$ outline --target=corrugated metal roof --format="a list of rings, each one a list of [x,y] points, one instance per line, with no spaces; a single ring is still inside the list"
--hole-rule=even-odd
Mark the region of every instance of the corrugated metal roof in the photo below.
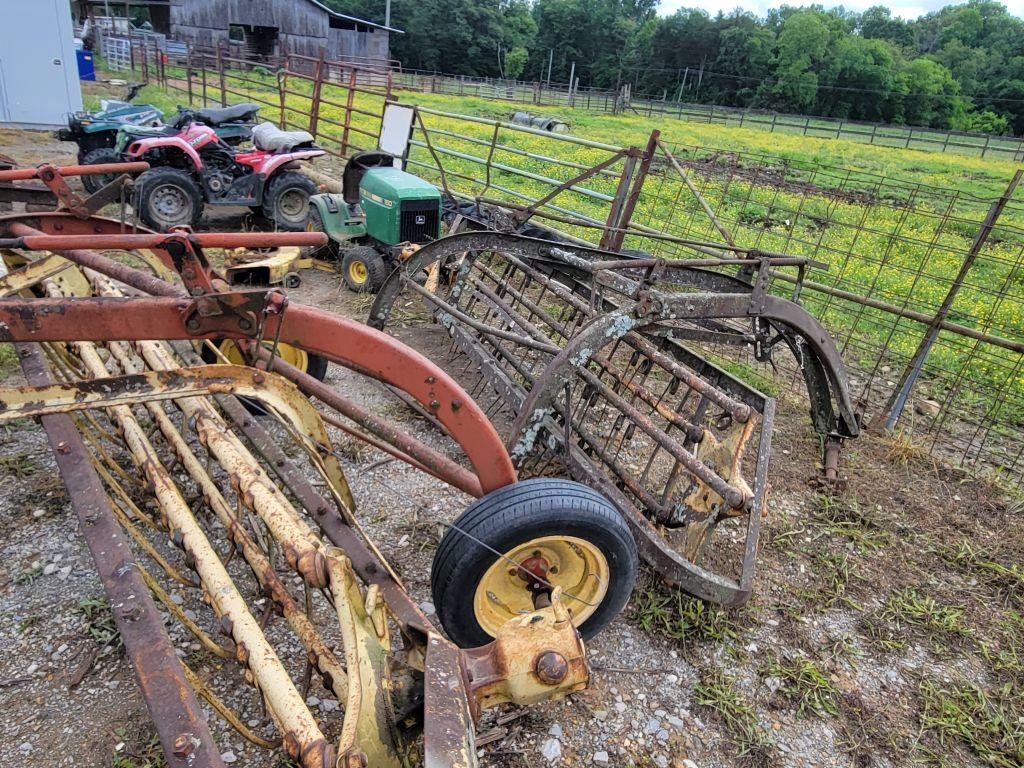
[[[326,12],[333,17],[346,20],[395,33],[404,34],[404,31],[399,29],[372,22],[335,11],[318,0],[307,0],[311,3]]]

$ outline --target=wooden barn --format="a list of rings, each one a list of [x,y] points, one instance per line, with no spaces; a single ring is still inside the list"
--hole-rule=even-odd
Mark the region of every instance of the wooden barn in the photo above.
[[[398,30],[336,12],[316,0],[170,0],[170,38],[191,44],[198,49],[210,49],[220,44],[227,45],[247,58],[270,58],[293,53],[317,58],[323,48],[329,60],[344,60],[385,65],[390,59],[389,34]]]

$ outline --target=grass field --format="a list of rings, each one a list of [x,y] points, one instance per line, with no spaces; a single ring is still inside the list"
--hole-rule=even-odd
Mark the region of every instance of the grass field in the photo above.
[[[560,108],[551,112],[570,126],[572,135],[615,146],[643,146],[655,128],[681,161],[702,172],[694,175],[704,196],[741,245],[811,257],[828,265],[828,270],[810,270],[809,279],[925,314],[934,313],[946,294],[991,202],[1003,192],[1016,167],[1010,162],[926,151],[879,147],[851,141],[807,138],[742,128],[725,128],[663,118],[605,114]],[[422,117],[453,189],[466,194],[480,194],[522,202],[539,198],[559,183],[608,158],[611,153],[553,136],[542,136],[501,128],[497,133],[498,150],[489,150],[495,131],[493,125],[425,113]],[[1024,188],[1005,210],[999,228],[983,251],[954,304],[949,320],[1012,340],[1024,338]],[[1024,423],[1024,377],[1018,354],[993,347],[977,358],[963,338],[945,332],[932,353],[919,393],[981,414],[1000,402],[1000,418],[1015,426]],[[803,301],[844,344],[844,353],[853,367],[872,371],[882,359],[897,372],[918,345],[923,326],[807,291]],[[632,221],[673,235],[721,240],[671,167],[655,164]],[[399,92],[399,100],[442,112],[506,121],[519,106],[471,97]],[[553,201],[560,209],[604,221],[622,163]],[[249,99],[267,102],[265,117],[279,120],[277,79],[270,71],[228,75],[228,103]],[[327,149],[340,152],[346,88],[328,83],[323,88],[318,139]],[[384,99],[359,92],[348,146],[372,147]],[[308,125],[312,82],[291,77],[286,119],[294,128]],[[413,170],[438,184],[442,181],[431,150],[419,145],[412,150]],[[139,97],[170,111],[186,96],[149,87]],[[626,246],[673,254],[650,239],[630,238]],[[207,78],[207,96],[213,104],[221,101],[215,78]],[[596,241],[596,230],[567,227],[570,233]],[[171,72],[171,78],[184,78],[184,71]]]

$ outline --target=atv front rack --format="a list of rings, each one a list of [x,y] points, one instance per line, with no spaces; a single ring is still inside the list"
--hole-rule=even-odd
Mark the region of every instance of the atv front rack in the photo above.
[[[61,213],[0,216],[0,245],[10,272],[0,280],[0,339],[15,343],[29,385],[0,391],[0,424],[31,416],[41,418],[170,766],[223,766],[197,697],[201,697],[256,745],[280,749],[304,768],[476,765],[474,730],[481,711],[509,701],[525,705],[585,688],[589,679],[584,649],[556,588],[549,606],[508,621],[486,647],[459,650],[433,626],[356,521],[354,498],[320,414],[302,390],[312,391],[358,426],[350,429],[403,460],[477,496],[517,481],[512,461],[483,410],[455,381],[431,361],[385,334],[338,316],[289,301],[278,289],[232,290],[209,265],[203,247],[322,246],[323,234],[172,235],[123,234],[118,221]],[[465,465],[441,454],[283,363],[273,354],[279,344],[294,344],[397,389],[437,419],[466,455]],[[216,696],[210,684],[178,658],[150,593],[214,656],[237,660],[272,722],[256,734]],[[251,356],[266,346],[262,367],[199,364],[194,345],[230,337]],[[307,705],[305,692],[315,671],[344,714],[331,718]],[[194,619],[167,595],[171,587],[202,598],[212,611]],[[149,272],[97,253],[113,249],[144,255]],[[284,617],[289,640],[267,630],[274,614]],[[238,398],[259,403],[272,422],[253,417]],[[168,539],[181,552],[177,562],[161,548]],[[216,621],[227,640],[218,641],[210,628]],[[296,641],[302,650],[297,659],[286,652]],[[305,684],[294,682],[304,664]],[[303,595],[292,594],[297,575]],[[132,551],[146,554],[148,567]]]
[[[828,332],[798,304],[767,292],[768,273],[795,260],[771,257],[677,262],[635,259],[579,246],[494,232],[471,232],[447,237],[424,247],[389,277],[371,310],[369,324],[383,330],[400,295],[414,292],[424,300],[482,382],[509,416],[504,433],[510,454],[524,475],[540,475],[561,467],[613,500],[630,525],[642,556],[667,580],[706,600],[726,604],[742,604],[751,594],[761,517],[764,511],[775,402],[700,354],[700,345],[726,345],[766,352],[780,339],[793,351],[808,383],[815,426],[832,442],[858,434],[844,367]],[[712,269],[723,266],[742,267],[755,275],[751,284]],[[425,288],[417,279],[424,270],[432,275]]]

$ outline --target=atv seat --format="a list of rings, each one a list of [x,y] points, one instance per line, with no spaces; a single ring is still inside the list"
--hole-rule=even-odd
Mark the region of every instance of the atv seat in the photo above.
[[[223,108],[206,108],[195,111],[198,118],[207,125],[214,127],[231,122],[250,122],[255,119],[256,114],[260,108],[257,104],[245,103]]]
[[[314,141],[314,137],[306,131],[282,131],[268,121],[257,126],[253,130],[253,142],[257,149],[270,152],[285,152],[293,150],[295,147],[306,144],[310,144]]]

